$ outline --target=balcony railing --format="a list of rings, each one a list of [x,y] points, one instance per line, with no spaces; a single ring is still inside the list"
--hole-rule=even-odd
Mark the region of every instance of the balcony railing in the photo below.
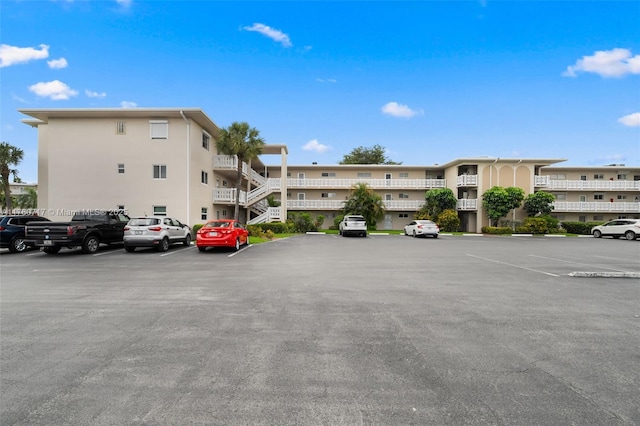
[[[213,190],[213,203],[222,203],[235,204],[236,188],[217,188]],[[240,191],[240,195],[239,200],[240,205],[246,205],[247,195],[245,191]]]
[[[280,191],[281,183],[280,179],[275,179],[266,179],[263,185],[261,185],[253,189],[249,192],[247,200],[250,203],[265,197],[271,193],[275,191]]]
[[[292,210],[338,210],[342,208],[345,200],[335,200],[323,199],[321,200],[287,200],[287,209]],[[387,211],[418,211],[424,204],[424,200],[385,200],[383,202]]]
[[[634,213],[640,213],[640,202],[559,202],[557,201],[551,204],[554,206],[554,212],[601,212]]]
[[[543,187],[548,190],[586,191],[640,191],[640,181],[620,180],[551,180],[549,176],[535,176],[535,187]]]
[[[478,185],[478,175],[458,175],[457,178],[456,183],[457,187],[476,186]]]
[[[472,211],[477,210],[478,199],[459,199],[457,202],[456,209],[459,211]]]
[[[446,179],[351,179],[328,178],[312,179],[299,179],[289,178],[287,181],[287,188],[304,189],[324,188],[333,189],[349,189],[360,183],[366,184],[369,188],[376,189],[417,189],[444,188],[446,185]]]

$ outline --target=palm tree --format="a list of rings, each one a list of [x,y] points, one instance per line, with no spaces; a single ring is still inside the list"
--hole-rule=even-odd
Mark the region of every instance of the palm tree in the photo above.
[[[9,179],[10,175],[13,175],[15,181],[17,178],[17,170],[13,167],[18,165],[22,160],[24,156],[24,153],[22,149],[15,147],[6,142],[0,142],[0,179],[4,194],[6,208],[7,212],[13,208],[10,190],[10,184]]]
[[[234,122],[227,128],[221,129],[216,140],[217,152],[226,155],[232,155],[237,157],[236,194],[234,216],[235,221],[239,219],[239,202],[242,180],[242,164],[257,158],[262,152],[265,142],[259,135],[259,131],[255,128],[251,128],[247,122]]]
[[[26,188],[26,193],[22,194],[17,197],[17,204],[19,208],[24,209],[37,209],[37,193],[35,189],[31,188]]]
[[[342,210],[344,214],[351,214],[362,215],[365,219],[370,229],[376,229],[377,220],[383,217],[385,212],[385,207],[381,196],[368,187],[366,183],[357,183],[352,189],[351,196],[344,203]]]

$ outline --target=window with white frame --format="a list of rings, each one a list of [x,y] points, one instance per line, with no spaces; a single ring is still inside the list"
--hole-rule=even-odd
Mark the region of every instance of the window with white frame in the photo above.
[[[225,209],[226,210],[222,210],[222,216],[225,217],[227,216],[227,210]]]
[[[385,193],[385,201],[392,201],[393,199],[392,194],[387,193],[386,195]]]
[[[627,175],[622,173],[618,173],[617,178],[619,180],[625,180],[627,179]]]
[[[580,178],[581,181],[585,181],[587,180],[587,176],[585,175],[581,175]]]
[[[206,184],[208,184],[208,173],[204,171],[201,171],[201,183]]]
[[[409,194],[405,193],[399,193],[399,199],[409,199]]]
[[[593,217],[593,221],[602,221],[604,220],[604,216],[602,215],[594,215]]]
[[[585,195],[579,195],[579,202],[586,202],[587,200],[587,196]]]
[[[398,217],[401,218],[405,219],[409,217],[408,213],[400,213],[399,212]]]
[[[603,180],[604,178],[603,174],[594,174],[593,179],[596,180]]]
[[[358,172],[357,175],[358,178],[369,178],[371,177],[371,173],[369,172]]]
[[[158,216],[166,216],[167,214],[167,210],[166,206],[162,205],[154,205],[153,208],[153,215]]]
[[[604,198],[604,194],[594,194],[593,199],[596,200],[603,200]]]
[[[336,197],[336,193],[332,193],[331,192],[327,193],[323,193],[321,194],[321,198],[334,198]]]
[[[586,222],[586,217],[585,215],[581,215],[578,217],[578,221],[580,222],[584,222],[582,223]]]
[[[564,180],[566,179],[566,175],[564,174],[550,174],[549,176],[551,180]]]
[[[202,208],[201,209],[201,220],[205,221],[208,220],[208,208],[204,207]]]
[[[156,179],[166,179],[167,175],[167,166],[165,165],[153,165],[153,178]]]
[[[297,200],[304,201],[305,199],[305,193],[297,193]]]
[[[120,174],[124,174],[125,172],[125,164],[123,163],[118,163],[118,173]]]
[[[210,142],[211,138],[210,135],[205,132],[203,132],[202,135],[202,147],[208,151],[210,150]]]
[[[116,121],[116,135],[125,135],[126,133],[126,122],[124,121]]]
[[[289,177],[291,177],[291,172],[287,172],[286,176]]]
[[[305,173],[298,173],[298,179],[305,179]]]
[[[625,195],[617,195],[617,199],[620,200],[626,200],[627,198],[627,196]]]
[[[168,121],[164,120],[150,120],[150,133],[151,139],[168,139]]]
[[[409,173],[407,172],[400,172],[399,174],[399,178],[407,178],[409,177]]]
[[[321,177],[336,177],[336,173],[334,172],[322,172],[321,175]]]
[[[556,200],[566,200],[566,193],[555,193],[553,194]]]

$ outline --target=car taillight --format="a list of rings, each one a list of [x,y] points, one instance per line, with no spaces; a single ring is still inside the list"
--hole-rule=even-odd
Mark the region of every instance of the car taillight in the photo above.
[[[422,229],[424,227],[422,225],[418,225],[417,227],[418,229]]]
[[[148,230],[155,232],[158,232],[162,230],[162,228],[158,226],[153,226],[155,227],[148,227]]]
[[[126,226],[124,227],[124,231],[129,231],[130,229],[130,227]]]
[[[2,231],[6,229],[5,227],[1,226],[0,227],[0,231]]]

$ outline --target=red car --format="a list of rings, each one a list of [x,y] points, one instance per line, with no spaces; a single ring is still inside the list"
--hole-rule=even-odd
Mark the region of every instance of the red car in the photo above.
[[[197,231],[196,238],[196,245],[200,252],[204,252],[207,247],[233,247],[237,252],[241,245],[249,245],[249,239],[248,230],[239,222],[235,220],[220,219],[210,221]]]

